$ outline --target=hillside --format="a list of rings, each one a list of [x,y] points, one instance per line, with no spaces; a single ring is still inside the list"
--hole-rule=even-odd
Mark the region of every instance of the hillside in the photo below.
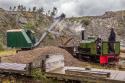
[[[125,11],[118,11],[114,12],[110,11],[109,12],[105,12],[105,14],[101,16],[94,16],[78,17],[79,18],[73,17],[68,19],[67,22],[69,22],[71,24],[83,24],[84,28],[85,26],[86,32],[85,30],[86,34],[84,35],[89,36],[87,35],[92,35],[96,36],[101,35],[101,36],[103,40],[107,40],[108,37],[110,32],[110,28],[114,28],[117,35],[117,39],[119,42],[119,40],[125,43],[125,37],[124,39],[125,35],[125,32],[124,34],[125,30]]]
[[[45,29],[45,28],[49,26],[52,21],[50,17],[38,12],[34,12],[22,11],[7,11],[3,9],[0,9],[0,33],[1,31],[0,36],[0,44],[4,45],[6,48],[5,44],[6,46],[5,40],[6,42],[6,31],[10,29],[17,29],[24,28],[34,30],[32,31],[36,32],[35,34],[39,39],[39,35],[40,37],[42,33]]]
[[[125,24],[125,11],[118,11],[114,12],[111,11],[107,12],[104,15],[100,16],[91,16],[77,17],[73,17],[65,19],[62,23],[57,26],[65,29],[61,32],[63,32],[63,36],[56,39],[56,40],[51,37],[51,34],[44,40],[43,45],[61,45],[69,39],[75,37],[78,41],[80,37],[80,35],[79,33],[76,37],[76,34],[70,32],[69,28],[73,29],[78,27],[79,25],[83,25],[84,28],[85,26],[85,36],[91,35],[98,36],[98,33],[104,39],[102,40],[107,40],[108,36],[109,36],[110,28],[112,28],[112,26],[115,30],[117,35],[117,40],[119,40],[123,42],[121,43],[125,43],[125,28],[124,30]],[[3,47],[6,47],[6,42],[5,44],[6,38],[6,30],[11,29],[19,28],[23,28],[32,29],[37,37],[39,40],[39,38],[42,34],[44,30],[45,31],[47,27],[51,25],[52,21],[51,17],[48,16],[42,13],[37,12],[21,11],[8,11],[1,9],[0,10],[0,45],[0,49],[2,44]],[[71,41],[70,40],[69,45],[73,44],[75,39]],[[60,41],[57,41],[58,40]]]

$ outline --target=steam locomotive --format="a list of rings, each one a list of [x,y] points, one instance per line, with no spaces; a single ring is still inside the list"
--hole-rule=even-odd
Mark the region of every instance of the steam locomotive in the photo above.
[[[84,31],[82,31],[82,41],[80,41],[79,45],[74,47],[74,52],[73,50],[74,54],[73,55],[78,58],[80,59],[84,59],[89,60],[93,62],[99,62],[101,64],[115,64],[118,60],[118,59],[120,52],[120,42],[118,41],[113,42],[105,41],[102,40],[99,45],[96,41],[98,40],[93,36],[90,36],[86,39],[84,39]],[[111,48],[109,44],[113,44],[113,46],[111,50]],[[113,52],[112,50],[113,49]]]

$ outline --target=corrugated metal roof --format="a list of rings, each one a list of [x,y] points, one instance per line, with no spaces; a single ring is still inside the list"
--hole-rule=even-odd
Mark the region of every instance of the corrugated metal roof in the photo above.
[[[10,30],[7,30],[7,32],[18,32],[24,30],[22,29],[14,29]]]

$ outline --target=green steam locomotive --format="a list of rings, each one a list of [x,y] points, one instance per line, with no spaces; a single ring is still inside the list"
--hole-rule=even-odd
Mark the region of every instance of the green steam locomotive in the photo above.
[[[98,49],[98,45],[96,41],[96,38],[92,36],[91,36],[89,37],[87,38],[89,39],[83,40],[81,41],[78,46],[74,47],[74,56],[80,59],[81,59],[85,58],[83,59],[89,60],[93,62],[99,62],[101,64],[106,64],[113,63],[118,61],[118,57],[120,53],[120,43],[119,41],[113,42],[106,41],[102,41],[101,40],[100,45]],[[113,51],[112,52],[109,46],[110,43],[113,43],[114,44],[112,48],[115,50]]]

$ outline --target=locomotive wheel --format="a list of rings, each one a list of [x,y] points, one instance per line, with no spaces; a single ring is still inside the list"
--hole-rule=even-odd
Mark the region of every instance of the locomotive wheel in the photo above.
[[[81,60],[82,60],[82,55],[80,54],[78,54],[78,59]]]
[[[97,56],[90,56],[90,60],[93,62],[98,63],[99,61],[99,57]]]

